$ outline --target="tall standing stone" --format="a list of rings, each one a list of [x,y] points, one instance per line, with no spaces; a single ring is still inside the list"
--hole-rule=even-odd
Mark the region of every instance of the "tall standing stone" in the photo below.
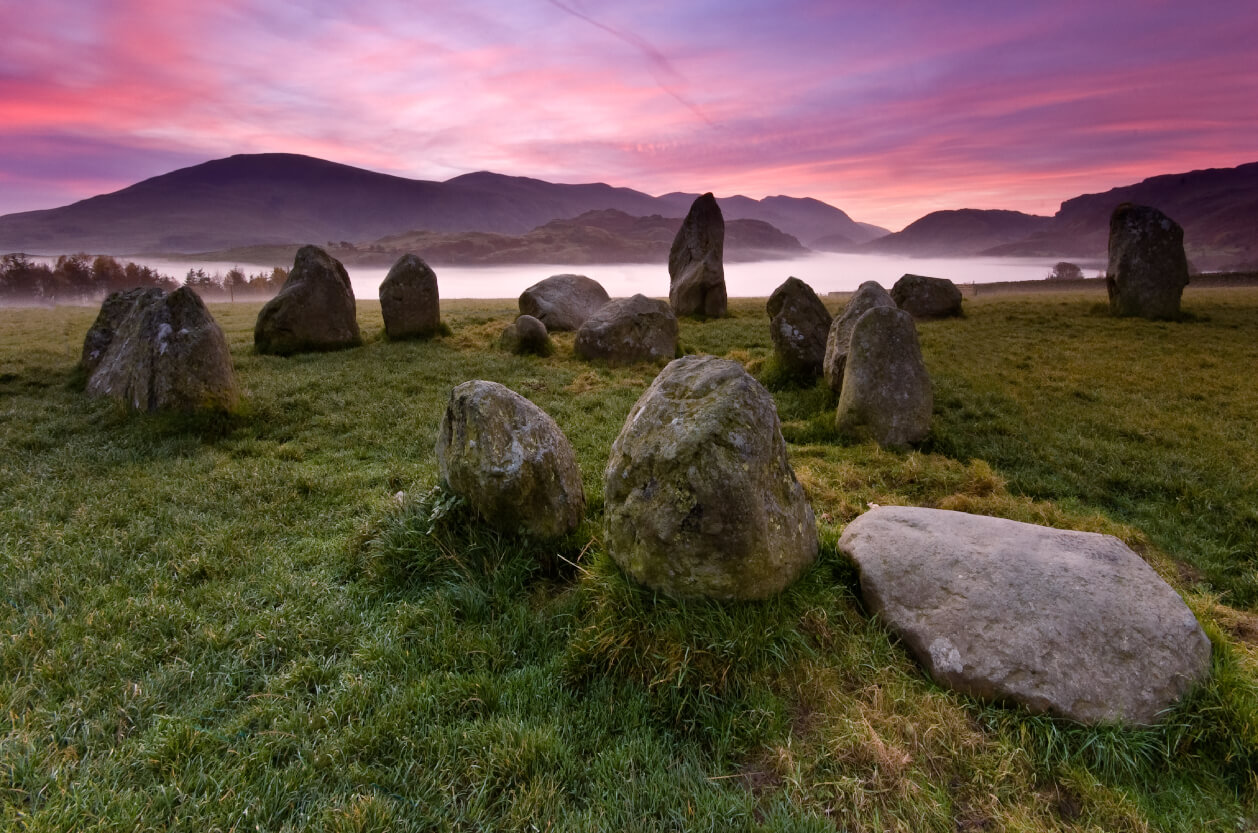
[[[842,312],[833,322],[828,333],[823,369],[823,376],[830,389],[836,393],[841,393],[851,333],[857,321],[866,312],[876,307],[896,308],[896,304],[889,293],[877,282],[867,281],[862,284],[849,300]]]
[[[605,541],[609,555],[634,579],[659,592],[678,597],[701,596],[723,600],[767,598],[790,585],[817,557],[819,543],[813,513],[789,464],[774,401],[767,391],[736,362],[709,356],[688,356],[669,363],[632,408],[612,448],[605,475]]]
[[[206,410],[231,410],[238,402],[239,394],[227,340],[200,297],[191,288],[183,287],[165,295],[160,289],[135,293],[124,316],[120,320],[106,349],[96,362],[87,384],[88,394],[112,399],[129,409],[139,411],[171,411],[187,413]]]
[[[497,382],[473,380],[454,387],[440,426],[436,452],[441,478],[490,524],[506,532],[522,532],[541,537],[557,537],[575,529],[584,514],[585,500],[581,478],[572,446],[553,419],[535,404]]]
[[[1133,316],[1151,319],[1172,319],[1179,316],[1182,291],[1189,281],[1187,261],[1183,245],[1183,230],[1176,222],[1155,208],[1123,202],[1111,215],[1108,251],[1107,287],[1111,313],[1117,316]]]
[[[404,254],[394,263],[379,288],[379,297],[386,335],[393,340],[428,337],[441,332],[440,308],[437,276],[424,260],[413,254]]]
[[[837,407],[836,424],[841,431],[869,437],[883,447],[902,448],[924,440],[929,431],[933,399],[931,382],[923,361],[913,318],[903,310],[877,306],[862,315],[852,330],[842,389]]]
[[[306,351],[332,350],[355,346],[361,343],[352,288],[347,272],[342,264],[318,247],[308,244],[297,252],[293,268],[279,293],[264,305],[259,313],[255,326],[254,340],[257,352],[284,355]]]
[[[710,191],[697,198],[692,205],[673,242],[669,256],[670,289],[669,298],[675,314],[679,316],[723,317],[727,311],[727,295],[723,267],[724,222],[720,208]]]
[[[790,277],[769,296],[766,308],[770,321],[770,334],[776,355],[784,371],[791,375],[812,379],[821,374],[826,351],[826,342],[831,323],[831,317],[824,304],[808,284],[795,277]]]

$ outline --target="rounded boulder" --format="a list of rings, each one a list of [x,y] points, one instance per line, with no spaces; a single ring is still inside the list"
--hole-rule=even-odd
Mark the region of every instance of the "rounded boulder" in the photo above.
[[[518,299],[519,313],[533,317],[544,323],[548,331],[574,331],[579,329],[589,317],[610,300],[609,295],[600,283],[586,276],[577,274],[561,274],[549,277],[527,288]]]
[[[770,334],[776,356],[786,372],[798,377],[815,378],[821,374],[825,357],[827,340],[832,318],[824,304],[808,284],[796,277],[790,277],[771,294],[766,305],[766,310],[770,318]]]
[[[609,554],[629,576],[655,590],[676,597],[707,597],[720,600],[762,599],[778,593],[796,580],[818,555],[818,538],[814,515],[791,468],[772,396],[737,362],[708,356],[688,356],[669,363],[635,404],[613,446],[605,475],[605,541]]]
[[[904,274],[893,286],[890,295],[899,307],[917,319],[923,320],[962,316],[962,296],[960,291],[952,281],[944,278],[938,278],[909,274]]]
[[[255,347],[259,353],[285,355],[307,351],[332,350],[358,346],[361,342],[352,287],[344,266],[319,247],[308,245],[298,251],[288,278],[278,294],[264,305],[257,318],[254,335]]]
[[[413,254],[405,254],[394,263],[379,287],[379,297],[386,335],[393,340],[430,337],[441,331],[440,307],[437,278],[434,272],[424,260]]]
[[[574,352],[578,357],[588,360],[603,360],[615,365],[671,359],[676,355],[679,330],[677,318],[667,303],[638,294],[626,299],[617,299],[606,304],[587,320],[578,332],[574,344]]]

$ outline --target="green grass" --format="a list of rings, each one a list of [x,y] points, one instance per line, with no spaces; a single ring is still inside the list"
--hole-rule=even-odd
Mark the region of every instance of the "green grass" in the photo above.
[[[972,298],[966,319],[922,324],[923,349],[936,386],[936,421],[926,449],[904,455],[841,442],[833,430],[834,396],[822,388],[774,384],[792,460],[822,523],[820,563],[777,599],[736,605],[662,599],[626,581],[601,547],[602,466],[625,415],[658,368],[607,369],[574,360],[571,334],[557,334],[554,357],[514,357],[492,346],[515,312],[512,302],[444,302],[450,335],[424,342],[385,341],[376,304],[360,304],[364,347],[286,359],[252,354],[253,303],[212,307],[230,341],[246,404],[231,417],[192,419],[128,415],[75,389],[73,367],[95,309],[0,310],[0,770],[0,828],[19,830],[567,830],[666,831],[1231,830],[1258,825],[1257,438],[1255,434],[1258,290],[1189,290],[1189,323],[1149,323],[1097,315],[1093,296]],[[1185,594],[1216,645],[1212,678],[1156,728],[1087,728],[963,698],[935,687],[860,603],[856,571],[835,549],[842,526],[875,502],[932,505],[1119,535]],[[432,446],[450,388],[472,377],[501,381],[548,410],[574,443],[590,505],[586,523],[565,541],[543,545],[491,532],[438,486]],[[681,325],[684,349],[734,357],[774,382],[764,301],[734,301],[732,318]]]

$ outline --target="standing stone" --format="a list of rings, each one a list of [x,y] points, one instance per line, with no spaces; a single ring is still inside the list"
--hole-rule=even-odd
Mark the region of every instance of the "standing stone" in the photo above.
[[[405,254],[396,261],[379,287],[379,297],[386,336],[392,340],[429,337],[441,331],[440,309],[437,277],[425,261],[414,254]]]
[[[163,290],[156,288],[135,288],[110,293],[104,300],[97,317],[86,335],[81,354],[80,367],[90,376],[95,370],[114,338],[120,326],[138,303],[149,303],[164,296]]]
[[[518,303],[521,314],[532,316],[545,324],[548,331],[577,331],[589,317],[609,301],[609,296],[605,289],[596,281],[583,275],[571,274],[561,274],[552,276],[529,287],[520,295]]]
[[[872,438],[882,447],[901,448],[924,440],[929,431],[933,399],[931,382],[923,361],[913,319],[906,311],[887,307],[875,307],[860,317],[852,330],[842,389],[837,407],[836,424],[841,431]]]
[[[821,374],[825,357],[827,337],[831,324],[831,316],[823,303],[809,285],[795,277],[790,277],[773,292],[767,303],[767,312],[770,318],[770,334],[778,360],[788,374],[811,379]]]
[[[1152,319],[1172,319],[1179,317],[1182,292],[1189,282],[1187,261],[1183,246],[1183,230],[1177,223],[1155,208],[1123,202],[1111,215],[1108,251],[1107,287],[1111,313],[1117,316],[1134,316]]]
[[[86,385],[90,395],[111,398],[131,410],[191,412],[207,410],[230,410],[238,403],[239,393],[226,338],[199,296],[191,288],[183,287],[165,295],[161,290],[134,293],[130,308],[117,326],[107,348],[99,357]]]
[[[285,355],[306,351],[331,350],[361,345],[354,298],[348,274],[341,263],[316,246],[306,245],[297,252],[293,268],[279,293],[264,305],[257,318],[254,336],[257,352]]]
[[[620,365],[646,361],[670,360],[676,356],[679,331],[678,320],[667,303],[637,294],[630,298],[611,301],[587,319],[578,332],[574,344],[574,352],[580,358],[587,360],[604,360],[613,365]]]
[[[922,508],[886,506],[872,509],[848,525],[838,547],[857,564],[865,604],[894,630],[938,684],[988,700],[1012,700],[1031,709],[1087,723],[1114,722],[1150,724],[1208,674],[1211,644],[1193,614],[1178,595],[1135,553],[1113,536],[1054,529],[1004,519]]]
[[[962,316],[962,294],[953,282],[947,279],[905,274],[894,285],[890,293],[899,308],[911,314],[915,319],[923,320]]]
[[[706,192],[695,200],[674,239],[669,256],[670,290],[670,303],[676,315],[718,317],[727,315],[727,295],[723,267],[724,222],[721,211],[713,195]]]
[[[546,326],[538,319],[530,315],[520,315],[512,324],[505,328],[499,339],[499,347],[516,355],[531,354],[547,357],[553,353],[554,347]]]
[[[574,530],[584,516],[585,500],[580,473],[571,444],[552,418],[535,404],[497,382],[473,380],[453,388],[440,428],[436,451],[440,475],[453,492],[463,497],[489,524],[508,533],[522,532],[541,537],[557,537]]]
[[[688,356],[669,363],[635,404],[613,446],[605,475],[605,540],[608,552],[627,574],[654,590],[676,597],[703,596],[721,600],[762,599],[784,590],[815,560],[819,549],[814,515],[789,464],[774,401],[767,391],[736,362],[707,356]]]
[[[896,304],[888,292],[877,282],[867,281],[862,284],[849,300],[842,312],[833,322],[828,333],[823,370],[823,376],[830,389],[836,393],[841,393],[851,333],[857,321],[866,312],[876,307],[896,308]]]

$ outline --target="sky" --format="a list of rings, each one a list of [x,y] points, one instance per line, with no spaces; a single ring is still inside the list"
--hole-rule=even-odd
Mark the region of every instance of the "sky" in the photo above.
[[[1258,161],[1258,5],[1252,0],[961,1],[701,0],[0,0],[0,214],[59,206],[189,165],[238,153],[295,152],[412,178],[442,180],[480,169],[570,183],[603,182],[658,194],[674,191],[815,197],[843,209],[855,219],[897,229],[932,210],[996,207],[1052,215],[1062,200],[1163,174]]]

